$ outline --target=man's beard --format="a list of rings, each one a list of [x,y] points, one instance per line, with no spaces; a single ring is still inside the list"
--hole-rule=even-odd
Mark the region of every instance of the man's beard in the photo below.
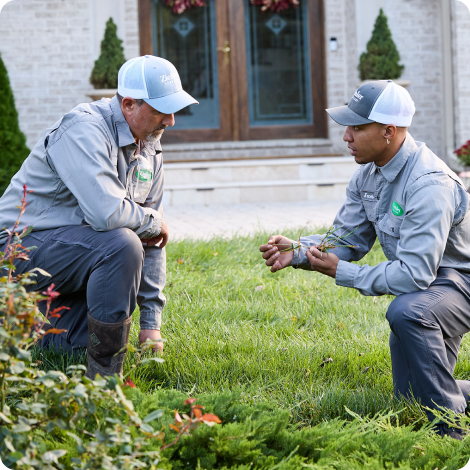
[[[157,133],[159,134],[152,133],[148,135],[147,135],[145,139],[147,142],[151,142],[154,143],[160,141],[161,137],[162,137],[163,133]]]

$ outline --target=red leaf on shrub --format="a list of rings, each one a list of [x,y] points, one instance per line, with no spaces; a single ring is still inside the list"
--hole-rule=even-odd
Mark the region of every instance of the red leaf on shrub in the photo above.
[[[169,423],[169,427],[173,430],[179,433],[180,431],[180,430],[176,425],[170,424]]]
[[[178,412],[177,411],[176,409],[175,411],[175,421],[179,423],[182,423],[182,419]]]
[[[124,382],[123,387],[126,386],[128,386],[133,388],[137,387],[136,386],[132,381],[131,379],[128,379]]]
[[[59,307],[50,312],[49,315],[51,317],[55,317],[59,318],[62,316],[57,312],[64,310],[70,310],[70,307],[62,306],[63,307]]]
[[[219,424],[223,422],[220,420],[220,418],[213,414],[205,414],[202,416],[202,420],[205,422],[213,422]]]
[[[194,408],[193,411],[196,418],[199,419],[202,417],[202,411],[200,409],[196,408]]]
[[[184,405],[191,405],[198,399],[196,398],[188,398],[188,399],[184,401]]]
[[[59,296],[60,295],[59,292],[57,292],[53,290],[55,286],[54,284],[51,284],[43,294],[52,299],[53,299]]]
[[[47,330],[44,335],[45,336],[49,334],[58,334],[68,331],[64,329],[50,328],[52,329]]]

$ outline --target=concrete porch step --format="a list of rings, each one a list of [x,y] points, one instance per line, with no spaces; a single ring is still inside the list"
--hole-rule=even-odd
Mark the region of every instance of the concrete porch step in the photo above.
[[[323,157],[305,156],[305,157],[220,161],[165,163],[165,186],[164,205],[171,206],[193,204],[233,204],[270,202],[323,201],[343,199],[347,185],[358,166],[350,156]]]
[[[298,157],[294,158],[257,159],[249,160],[219,161],[172,163],[165,163],[165,183],[167,187],[186,185],[207,185],[212,188],[216,183],[251,182],[293,180],[320,181],[326,179],[350,179],[356,169],[357,165],[351,157]]]
[[[164,197],[164,206],[172,206],[193,204],[197,205],[253,203],[272,202],[317,201],[330,201],[343,199],[349,180],[311,181],[290,180],[284,181],[243,182],[226,184],[215,184],[210,187],[206,185],[193,186],[189,185],[173,186],[166,187]]]

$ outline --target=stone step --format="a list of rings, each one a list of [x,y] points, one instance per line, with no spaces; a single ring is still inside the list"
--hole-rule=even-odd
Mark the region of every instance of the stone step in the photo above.
[[[302,158],[264,159],[227,161],[175,163],[165,163],[165,181],[166,187],[170,187],[186,185],[194,185],[194,188],[201,189],[205,185],[209,188],[213,188],[218,183],[257,182],[266,181],[297,180],[317,181],[337,179],[341,180],[350,179],[356,169],[357,165],[351,157],[300,157]]]
[[[197,205],[222,204],[257,203],[265,202],[328,201],[344,199],[349,179],[343,180],[329,180],[321,181],[299,180],[268,181],[228,183],[218,183],[210,187],[206,185],[183,185],[167,186],[164,195],[164,205],[169,206],[193,204]]]
[[[305,157],[220,161],[165,163],[165,186],[164,205],[171,206],[193,204],[197,205],[255,203],[268,202],[327,201],[344,199],[346,187],[358,166],[351,157]]]

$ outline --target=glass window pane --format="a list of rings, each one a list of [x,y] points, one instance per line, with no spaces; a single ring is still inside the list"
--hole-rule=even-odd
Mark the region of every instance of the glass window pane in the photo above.
[[[179,15],[173,13],[171,9],[158,0],[154,0],[153,28],[154,50],[155,55],[162,57],[173,63],[179,72],[184,90],[198,100],[200,104],[187,107],[175,115],[176,123],[174,129],[220,128],[219,110],[216,31],[215,0],[206,1],[206,7],[190,9]]]
[[[312,124],[310,67],[309,62],[310,57],[308,35],[307,0],[301,1],[299,6],[279,13],[268,11],[262,12],[260,7],[251,5],[249,0],[245,0],[246,5],[247,61],[250,121],[250,126],[258,126],[292,124]]]

